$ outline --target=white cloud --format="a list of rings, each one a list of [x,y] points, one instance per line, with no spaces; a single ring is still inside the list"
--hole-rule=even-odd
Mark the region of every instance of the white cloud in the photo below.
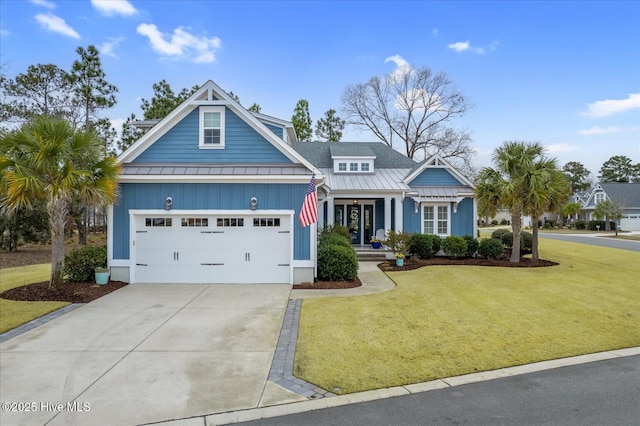
[[[618,100],[601,100],[587,105],[588,111],[584,114],[586,115],[598,117],[603,117],[633,109],[640,108],[640,93],[633,94],[629,94],[626,99]]]
[[[477,54],[485,54],[487,49],[492,51],[496,50],[499,45],[499,40],[494,40],[487,48],[483,47],[476,47],[472,46],[468,40],[463,42],[461,41],[453,43],[447,45],[447,47],[459,53],[461,52],[468,51],[473,52]]]
[[[46,0],[31,0],[31,3],[37,5],[37,6],[41,6],[49,9],[53,9],[57,6],[54,3]]]
[[[114,53],[114,49],[118,47],[120,43],[125,39],[121,37],[117,38],[110,37],[107,41],[102,43],[98,48],[99,52],[104,55],[113,57],[117,59],[117,55]]]
[[[584,130],[580,130],[579,133],[585,135],[590,135],[603,134],[616,133],[621,131],[622,130],[617,127],[613,126],[605,128],[599,127],[600,126],[596,126],[589,129]]]
[[[71,27],[66,23],[64,19],[52,14],[39,14],[34,17],[40,24],[43,28],[49,31],[58,33],[77,39],[81,38],[79,34]]]
[[[468,41],[464,41],[466,42],[458,42],[449,44],[448,47],[456,51],[457,52],[461,52],[469,49],[470,45]]]
[[[384,63],[391,62],[396,64],[397,68],[390,73],[390,78],[395,81],[401,79],[406,75],[411,73],[413,69],[410,63],[409,63],[403,58],[400,55],[396,54],[385,59]]]
[[[8,36],[10,35],[10,31],[5,29],[0,29],[0,36]]]
[[[171,35],[162,33],[158,29],[154,24],[148,24],[142,23],[137,28],[137,32],[142,35],[148,37],[153,49],[160,54],[178,59],[185,59],[197,63],[210,63],[215,61],[215,52],[221,47],[221,40],[217,37],[208,38],[204,36],[201,37],[188,33],[188,27],[177,27]]]
[[[92,5],[102,14],[108,16],[112,16],[118,14],[125,16],[131,16],[137,13],[137,11],[133,5],[127,0],[91,0]]]
[[[555,144],[547,145],[545,146],[546,150],[550,153],[565,152],[570,152],[575,150],[579,147],[565,143],[557,143]]]
[[[437,28],[433,28],[431,32],[433,37],[437,37],[439,33],[439,30]]]

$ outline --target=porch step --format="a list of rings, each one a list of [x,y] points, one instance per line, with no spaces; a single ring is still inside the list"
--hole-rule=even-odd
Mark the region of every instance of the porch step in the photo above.
[[[387,258],[385,256],[387,252],[383,249],[374,249],[370,246],[354,246],[357,255],[358,261],[383,261]]]

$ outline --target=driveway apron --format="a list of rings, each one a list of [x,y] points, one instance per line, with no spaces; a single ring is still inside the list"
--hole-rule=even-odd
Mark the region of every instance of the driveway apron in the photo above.
[[[130,425],[163,421],[220,412],[257,407],[264,392],[291,286],[275,284],[231,285],[138,284],[128,286],[3,343],[0,347],[0,398],[2,402],[19,403],[0,413],[0,424],[99,425]]]

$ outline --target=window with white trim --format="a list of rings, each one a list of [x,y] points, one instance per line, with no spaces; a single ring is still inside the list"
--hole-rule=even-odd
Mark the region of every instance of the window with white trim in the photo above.
[[[449,205],[423,205],[423,227],[422,232],[425,234],[429,234],[443,236],[449,235],[450,231],[450,221]]]
[[[357,172],[358,170],[358,163],[350,163],[350,171],[353,172]]]
[[[345,162],[342,162],[338,163],[338,171],[339,171],[343,172],[347,170],[347,163]]]
[[[360,170],[364,172],[368,172],[370,169],[370,164],[367,162],[363,162],[365,163],[361,163],[360,168]]]
[[[225,107],[221,106],[202,106],[200,109],[200,122],[199,143],[199,147],[211,149],[224,148],[225,144]]]
[[[596,205],[600,202],[607,200],[604,192],[598,192],[594,194],[594,201]]]

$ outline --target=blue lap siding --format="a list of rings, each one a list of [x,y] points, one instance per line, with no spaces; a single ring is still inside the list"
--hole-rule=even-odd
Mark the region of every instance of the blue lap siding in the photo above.
[[[114,240],[113,259],[129,259],[129,210],[163,209],[166,197],[171,196],[173,200],[172,211],[200,209],[207,210],[249,210],[251,197],[258,198],[258,210],[274,209],[281,210],[295,210],[295,216],[292,223],[292,230],[294,237],[294,260],[310,260],[310,227],[302,228],[296,218],[303,201],[307,188],[307,184],[255,184],[251,183],[241,184],[224,183],[216,184],[194,183],[127,183],[121,185],[121,195],[120,200],[113,210]]]

